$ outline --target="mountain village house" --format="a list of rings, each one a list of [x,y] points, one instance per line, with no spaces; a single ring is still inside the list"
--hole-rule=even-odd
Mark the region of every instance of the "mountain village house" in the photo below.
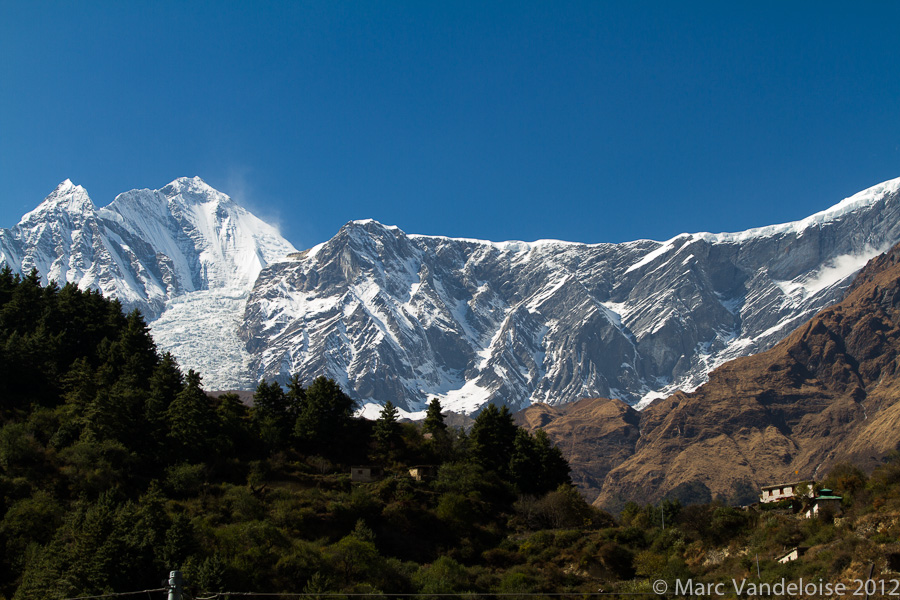
[[[350,470],[351,480],[352,482],[361,483],[366,483],[378,481],[383,477],[384,473],[383,467],[380,466],[364,465],[352,466]]]
[[[838,514],[841,510],[841,503],[842,497],[833,495],[832,489],[823,488],[819,492],[812,500],[808,507],[804,512],[804,517],[811,518],[818,516],[823,511],[828,511],[832,514]]]
[[[775,558],[776,561],[782,564],[785,564],[799,559],[808,549],[807,547],[794,547],[784,554]]]
[[[817,517],[823,510],[834,514],[840,513],[842,497],[833,495],[833,490],[826,488],[816,490],[814,481],[798,481],[798,482],[778,484],[766,486],[761,489],[760,502],[765,503],[777,502],[781,500],[795,498],[803,500],[802,515],[807,518]]]
[[[417,465],[409,468],[409,475],[417,482],[435,478],[438,470],[436,465]]]
[[[774,502],[795,497],[798,495],[796,491],[798,487],[805,486],[807,491],[805,495],[811,498],[814,497],[815,493],[812,481],[797,481],[799,482],[777,484],[763,487],[761,490],[760,501],[763,503]]]

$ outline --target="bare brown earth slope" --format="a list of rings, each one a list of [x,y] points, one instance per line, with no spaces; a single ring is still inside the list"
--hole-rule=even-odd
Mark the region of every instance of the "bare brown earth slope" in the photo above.
[[[824,476],[835,463],[849,461],[868,468],[900,445],[900,319],[900,246],[872,260],[860,273],[843,301],[821,312],[769,351],[725,364],[710,375],[710,381],[691,393],[676,393],[639,413],[614,399],[589,399],[559,408],[536,405],[519,414],[519,421],[529,427],[543,427],[571,461],[574,480],[597,506],[616,509],[627,501],[650,502],[687,490],[700,500],[702,495],[732,497],[736,490],[758,489],[760,485]]]
[[[640,414],[622,401],[602,398],[598,399],[584,399],[577,402],[558,406],[536,404],[517,414],[517,423],[531,431],[541,427],[563,452],[572,468],[572,479],[590,501],[595,500],[608,472],[632,456],[639,437]]]

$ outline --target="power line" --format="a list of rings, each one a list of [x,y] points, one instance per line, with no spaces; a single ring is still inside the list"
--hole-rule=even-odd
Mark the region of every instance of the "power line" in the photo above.
[[[126,592],[121,592],[115,593],[113,592],[99,595],[75,597],[62,599],[63,600],[92,600],[106,598],[111,598],[131,595],[148,594],[155,592],[168,591],[168,586],[163,588],[149,589],[145,590]]]
[[[417,598],[476,597],[512,597],[516,596],[533,597],[595,597],[633,595],[656,595],[650,592],[578,592],[567,592],[466,592],[444,593],[395,593],[373,592],[226,592],[211,593],[209,596],[192,598],[195,600],[216,600],[229,597],[289,597],[298,598],[321,597],[329,598],[334,597],[380,597]],[[61,600],[94,600],[167,591],[171,588],[166,587],[138,591],[111,593],[98,595],[67,598]]]
[[[321,597],[373,597],[388,598],[392,597],[413,598],[474,597],[513,597],[517,596],[534,597],[567,597],[571,596],[584,597],[595,597],[633,595],[645,596],[652,595],[658,595],[653,592],[547,592],[543,593],[533,592],[466,592],[444,593],[400,593],[378,592],[269,592],[219,592],[207,597],[193,598],[193,600],[214,600],[233,596],[254,597],[289,597],[298,598]]]

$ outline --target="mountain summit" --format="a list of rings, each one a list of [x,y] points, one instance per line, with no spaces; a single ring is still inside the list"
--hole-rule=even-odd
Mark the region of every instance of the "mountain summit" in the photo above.
[[[253,384],[246,380],[243,348],[235,333],[244,301],[260,271],[271,262],[296,251],[276,230],[197,177],[177,179],[160,190],[134,190],[118,195],[107,207],[96,208],[83,188],[66,179],[37,207],[12,228],[0,230],[0,261],[21,273],[37,268],[44,281],[72,282],[120,300],[126,310],[139,309],[152,324],[155,339],[163,349],[172,351],[184,366],[201,370],[208,385]]]

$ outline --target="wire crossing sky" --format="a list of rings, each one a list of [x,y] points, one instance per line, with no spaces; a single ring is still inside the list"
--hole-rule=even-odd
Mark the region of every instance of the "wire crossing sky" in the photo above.
[[[179,176],[199,176],[277,226],[296,247],[308,247],[331,237],[347,220],[369,218],[415,233],[502,240],[551,238],[587,242],[621,242],[640,238],[667,239],[681,232],[730,231],[800,219],[869,186],[900,175],[900,2],[645,2],[637,1],[543,2],[164,2],[56,2],[1,0],[0,11],[0,227],[11,227],[67,177],[86,188],[97,206],[108,204],[116,194],[135,188],[160,188]]]

